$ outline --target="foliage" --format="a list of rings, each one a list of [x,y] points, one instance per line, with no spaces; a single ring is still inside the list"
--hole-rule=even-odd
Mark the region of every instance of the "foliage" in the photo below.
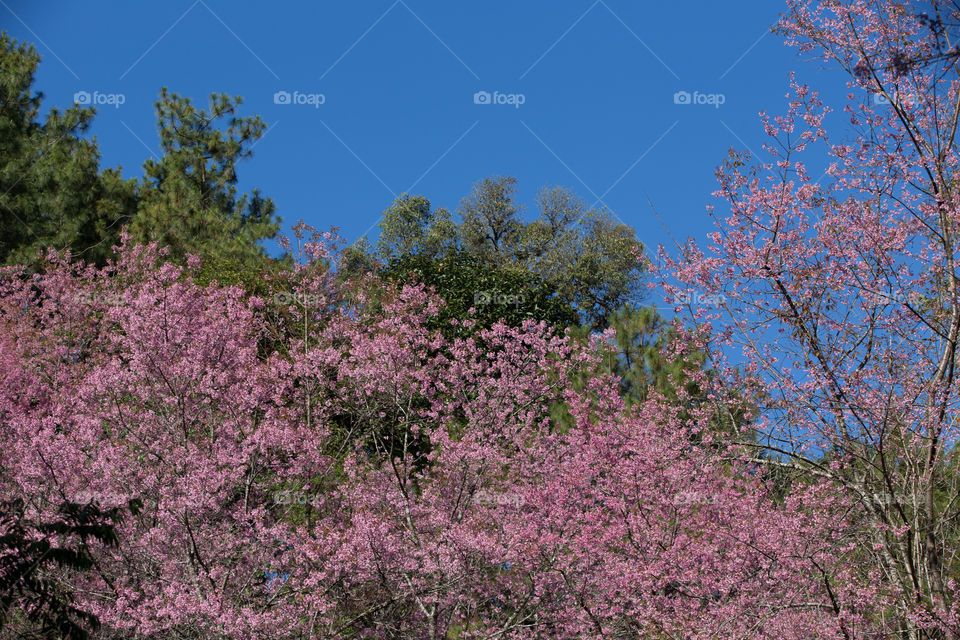
[[[855,571],[836,563],[848,505],[829,494],[772,506],[761,476],[751,466],[732,464],[737,448],[691,446],[691,436],[709,413],[695,407],[684,417],[673,404],[654,400],[628,409],[609,377],[598,373],[577,390],[572,379],[598,365],[603,342],[585,348],[530,319],[515,327],[497,323],[473,336],[447,339],[435,328],[439,303],[420,286],[397,288],[375,301],[342,292],[332,249],[305,232],[284,278],[292,299],[279,314],[272,302],[233,287],[198,286],[187,269],[166,262],[157,248],[124,246],[118,263],[103,270],[56,261],[37,276],[16,268],[0,272],[0,399],[3,496],[34,500],[42,520],[54,497],[95,496],[108,508],[139,499],[144,509],[116,527],[120,546],[91,545],[97,571],[68,579],[80,609],[98,617],[104,637],[271,638],[620,637],[624,634],[779,638],[840,637],[840,623],[870,625],[877,599]],[[561,399],[569,407],[573,428],[556,429],[548,410]],[[287,348],[265,355],[260,351],[262,334],[281,336]],[[841,617],[829,608],[833,597],[844,603]],[[817,566],[838,582],[824,586]]]
[[[707,356],[701,352],[687,353],[671,358],[667,356],[679,338],[677,331],[653,308],[625,306],[610,316],[609,325],[616,333],[615,342],[617,350],[605,359],[606,370],[620,378],[621,392],[630,404],[641,404],[647,400],[651,391],[673,401],[678,401],[678,388],[682,388],[689,383],[688,372],[702,369]],[[686,393],[696,395],[696,390],[691,386],[686,389]]]
[[[252,145],[264,135],[265,126],[260,117],[241,117],[236,113],[242,99],[215,94],[210,95],[209,111],[196,108],[189,99],[170,92],[164,87],[156,106],[162,155],[159,159],[148,159],[144,165],[145,176],[139,190],[138,210],[131,226],[132,236],[140,241],[156,241],[169,248],[172,259],[182,263],[190,253],[234,261],[258,264],[266,256],[258,242],[275,236],[279,226],[272,200],[262,197],[257,190],[238,197],[236,165],[242,159],[250,156]]]
[[[52,632],[110,638],[781,638],[946,640],[960,635],[960,483],[955,368],[960,329],[960,197],[955,132],[960,116],[956,2],[790,0],[779,32],[849,73],[852,140],[831,141],[818,94],[794,79],[785,115],[762,117],[769,158],[759,163],[735,151],[718,171],[719,194],[731,207],[705,248],[690,241],[674,256],[662,249],[655,270],[686,321],[669,322],[636,304],[647,265],[632,231],[563,189],[541,190],[536,220],[524,222],[513,177],[488,177],[460,204],[459,222],[421,196],[402,195],[384,214],[379,244],[340,249],[336,238],[298,225],[281,261],[266,261],[257,243],[277,231],[270,201],[236,194],[235,164],[264,131],[258,118],[238,118],[234,100],[214,95],[209,114],[165,90],[158,105],[165,156],[149,164],[136,221],[115,262],[76,263],[50,251],[42,268],[0,268],[0,495],[7,502],[0,526],[1,639]],[[80,132],[90,113],[77,109],[35,123],[39,97],[28,93],[37,55],[4,39],[3,96],[15,106],[0,124],[26,130],[5,140],[3,181],[50,131]],[[69,231],[58,241],[5,243],[7,262],[42,246],[83,248]],[[30,194],[14,184],[5,210],[31,215]],[[62,153],[79,153],[87,176],[95,175],[95,148],[79,141]],[[681,304],[691,289],[710,296],[716,307]],[[826,156],[822,178],[806,168]]]
[[[545,321],[548,325],[560,330],[577,322],[576,312],[545,283],[522,269],[490,268],[484,261],[462,251],[433,258],[422,255],[407,255],[393,261],[380,272],[386,280],[404,284],[419,283],[431,288],[446,303],[430,326],[444,332],[447,337],[463,334],[467,329],[462,324],[450,325],[453,319],[472,320],[471,334],[481,328],[489,328],[499,321],[511,326],[521,326],[525,320]]]
[[[38,264],[48,247],[67,251],[89,262],[104,264],[118,240],[121,228],[135,211],[134,182],[122,180],[118,169],[99,170],[99,148],[95,141],[84,138],[96,110],[72,106],[64,111],[52,108],[42,122],[37,119],[43,94],[32,92],[33,79],[40,57],[32,46],[15,41],[4,32],[0,36],[0,230],[0,264]]]
[[[793,80],[790,104],[784,116],[763,116],[768,158],[755,167],[745,155],[734,153],[718,172],[719,194],[731,207],[706,249],[689,242],[679,256],[665,256],[660,269],[669,292],[692,287],[727,300],[721,310],[701,309],[691,317],[714,356],[731,347],[739,348],[743,375],[729,366],[723,374],[730,389],[754,388],[765,400],[755,421],[757,446],[767,453],[763,464],[784,468],[803,481],[792,491],[839,495],[851,503],[850,545],[843,550],[847,564],[864,575],[874,575],[878,588],[889,596],[881,630],[891,638],[956,638],[960,625],[956,558],[960,549],[957,494],[960,482],[955,466],[957,435],[955,366],[960,325],[956,239],[960,224],[955,132],[960,86],[954,43],[960,16],[955,2],[906,3],[889,1],[823,2],[792,0],[779,28],[790,42],[838,66],[849,74],[848,117],[854,131],[832,141],[825,126],[826,107],[812,89]],[[826,174],[806,168],[826,157]]]
[[[493,177],[478,182],[460,207],[461,224],[456,223],[445,209],[432,209],[429,200],[421,196],[401,195],[383,215],[376,257],[387,264],[410,255],[435,259],[463,253],[479,260],[491,270],[523,271],[543,283],[576,310],[582,322],[597,330],[605,328],[608,316],[625,304],[639,301],[644,266],[637,259],[642,250],[632,228],[614,222],[607,212],[589,210],[585,203],[569,190],[561,188],[542,189],[537,198],[539,217],[528,224],[521,220],[519,207],[514,202],[516,179],[507,177]]]
[[[171,258],[182,263],[189,254],[201,254],[219,263],[243,270],[262,268],[265,254],[258,242],[274,237],[279,227],[273,202],[256,191],[237,196],[236,164],[251,154],[252,145],[263,136],[265,126],[259,117],[240,117],[236,112],[242,100],[213,93],[208,111],[194,107],[188,99],[163,89],[156,105],[162,157],[146,160],[144,181],[124,180],[118,169],[99,170],[99,153],[96,141],[84,137],[96,112],[94,108],[51,109],[43,122],[37,121],[42,95],[31,90],[39,56],[33,47],[19,42],[0,34],[0,227],[0,264],[40,265],[47,250],[70,251],[73,257],[102,266],[110,259],[126,225],[140,241],[156,240],[171,250]]]
[[[84,640],[89,637],[88,630],[98,628],[99,623],[95,616],[74,606],[72,596],[63,584],[64,578],[92,569],[94,558],[88,543],[112,546],[119,544],[114,527],[124,512],[118,507],[103,511],[94,503],[83,504],[67,502],[60,505],[53,520],[38,523],[30,520],[25,502],[19,498],[0,503],[0,629],[7,628],[22,638],[57,638]],[[133,500],[127,507],[135,514],[140,506]]]

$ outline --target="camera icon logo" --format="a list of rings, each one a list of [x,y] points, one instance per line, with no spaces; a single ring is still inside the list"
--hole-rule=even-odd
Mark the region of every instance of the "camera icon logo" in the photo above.
[[[474,305],[486,305],[491,303],[492,297],[490,293],[485,291],[475,292],[474,299]]]
[[[291,95],[289,92],[281,90],[274,93],[273,100],[275,104],[281,105],[290,104],[291,102]]]
[[[91,94],[87,91],[82,90],[75,93],[73,97],[74,103],[81,105],[87,105],[91,103]]]
[[[474,104],[482,105],[491,103],[491,94],[486,91],[478,91],[473,95]]]
[[[674,104],[682,105],[691,104],[691,94],[687,91],[679,91],[673,94],[673,98]]]

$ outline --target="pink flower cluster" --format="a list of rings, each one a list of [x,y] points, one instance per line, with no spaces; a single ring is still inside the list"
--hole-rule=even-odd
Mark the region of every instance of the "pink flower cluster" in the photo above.
[[[142,499],[143,511],[120,524],[118,548],[95,548],[96,565],[90,572],[64,576],[81,607],[96,614],[109,636],[235,638],[559,638],[653,636],[700,638],[838,638],[861,622],[872,601],[856,590],[863,584],[836,562],[835,546],[843,543],[842,503],[829,494],[774,503],[755,467],[731,463],[730,448],[692,445],[709,412],[676,408],[656,399],[637,409],[626,408],[612,379],[595,372],[601,341],[583,347],[532,322],[518,328],[497,325],[469,340],[447,341],[424,327],[440,303],[420,288],[406,287],[379,299],[344,290],[322,260],[309,259],[278,285],[328,301],[321,309],[293,305],[279,310],[235,288],[196,285],[186,270],[164,263],[155,248],[127,246],[117,263],[101,271],[56,262],[41,276],[6,268],[0,275],[0,399],[3,496],[23,498],[38,519],[64,500],[96,500],[105,507]],[[550,412],[562,406],[574,419],[574,428],[558,431]],[[307,495],[310,500],[276,499],[278,495]]]

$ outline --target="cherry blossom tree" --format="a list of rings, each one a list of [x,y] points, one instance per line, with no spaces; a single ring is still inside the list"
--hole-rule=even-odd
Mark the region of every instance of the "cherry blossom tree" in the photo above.
[[[11,267],[0,273],[0,431],[2,495],[23,502],[24,517],[44,522],[64,501],[110,509],[136,502],[139,509],[116,524],[116,546],[86,540],[92,567],[81,574],[44,569],[43,579],[59,581],[76,608],[99,619],[101,638],[621,638],[625,637],[748,638],[869,637],[886,602],[883,593],[863,586],[870,575],[847,565],[849,497],[817,484],[776,503],[766,476],[754,462],[736,462],[739,448],[702,432],[716,407],[678,404],[653,393],[644,405],[628,406],[600,364],[612,336],[598,336],[587,346],[531,321],[519,327],[499,325],[450,340],[432,326],[441,302],[421,287],[382,290],[342,282],[330,267],[340,258],[334,239],[299,228],[292,268],[266,282],[273,296],[251,296],[236,287],[194,283],[197,259],[184,267],[168,264],[156,246],[122,246],[118,262],[99,270],[52,256],[48,268],[34,275]],[[570,416],[562,425],[551,417],[560,405]]]
[[[789,470],[802,480],[795,493],[817,491],[849,503],[852,544],[844,550],[846,565],[857,568],[844,577],[826,574],[824,579],[853,591],[876,586],[886,599],[880,620],[883,632],[905,638],[945,638],[960,635],[957,598],[958,554],[957,392],[954,375],[960,326],[956,240],[959,224],[955,133],[960,116],[957,36],[960,8],[953,2],[829,1],[792,0],[779,28],[788,41],[849,73],[849,96],[840,118],[806,85],[792,78],[789,106],[784,116],[761,115],[769,141],[757,166],[745,153],[733,153],[718,172],[720,196],[729,202],[729,214],[719,220],[708,247],[689,242],[674,256],[665,251],[659,268],[671,296],[694,289],[724,300],[721,310],[686,307],[720,367],[725,366],[728,388],[755,388],[760,401],[754,424],[764,465]],[[830,119],[840,126],[835,138],[827,135]]]

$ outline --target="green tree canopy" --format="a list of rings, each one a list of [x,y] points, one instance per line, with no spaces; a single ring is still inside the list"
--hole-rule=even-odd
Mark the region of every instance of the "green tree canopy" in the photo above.
[[[549,284],[523,269],[507,267],[491,267],[481,259],[463,251],[455,251],[436,258],[425,255],[407,255],[395,259],[380,273],[388,280],[400,283],[418,282],[432,288],[447,303],[433,323],[448,337],[472,333],[475,328],[488,327],[501,320],[514,327],[527,319],[542,320],[561,331],[566,327],[577,325],[577,315],[574,309],[561,298]],[[451,319],[471,319],[476,323],[474,329],[451,326]]]
[[[74,256],[102,265],[112,254],[112,247],[118,242],[121,229],[135,210],[134,180],[123,180],[118,169],[99,170],[100,157],[96,140],[83,138],[95,114],[95,109],[74,107],[61,111],[53,107],[42,121],[38,116],[43,95],[31,89],[40,57],[32,45],[17,42],[5,33],[0,35],[0,230],[0,264],[34,264],[46,249],[69,250]]]
[[[399,256],[414,255],[435,258],[462,251],[494,269],[514,269],[524,271],[542,281],[579,314],[582,321],[595,329],[603,329],[609,316],[624,305],[642,300],[643,266],[639,259],[643,249],[632,227],[615,221],[609,212],[593,210],[570,190],[560,187],[542,189],[537,197],[538,217],[527,223],[521,217],[522,207],[516,203],[516,179],[498,176],[480,180],[461,203],[459,211],[460,223],[454,222],[446,208],[432,209],[428,198],[403,194],[383,215],[376,255],[387,264]]]
[[[163,88],[156,107],[163,157],[149,160],[144,164],[145,176],[140,186],[138,211],[131,228],[134,238],[140,241],[155,240],[168,247],[174,260],[183,261],[188,253],[240,262],[257,262],[266,255],[258,241],[275,237],[279,227],[272,200],[262,197],[258,191],[238,196],[236,166],[239,160],[251,156],[251,147],[264,133],[265,125],[259,116],[241,117],[236,112],[243,99],[215,93],[210,96],[209,111],[196,108],[190,100]]]

